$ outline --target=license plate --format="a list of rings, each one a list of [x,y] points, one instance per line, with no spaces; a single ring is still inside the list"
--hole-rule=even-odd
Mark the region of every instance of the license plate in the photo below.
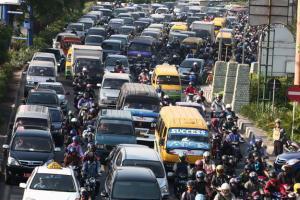
[[[24,175],[23,175],[25,178],[29,178],[31,174],[32,173],[24,173]]]

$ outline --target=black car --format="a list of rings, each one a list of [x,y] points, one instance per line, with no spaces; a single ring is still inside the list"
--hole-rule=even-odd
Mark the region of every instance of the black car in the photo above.
[[[46,89],[35,89],[30,91],[26,100],[26,105],[40,105],[48,107],[59,107],[61,106],[56,92],[54,90]]]
[[[51,133],[56,145],[57,146],[61,146],[63,145],[64,137],[62,130],[63,128],[64,120],[64,116],[62,111],[61,108],[57,108],[51,107],[49,109],[51,120]]]
[[[66,61],[63,51],[59,49],[53,48],[45,48],[47,49],[43,49],[39,52],[52,53],[55,55],[56,61],[58,65],[58,72],[64,72],[65,66],[65,61]]]
[[[35,129],[28,129],[20,126],[12,136],[11,140],[9,145],[5,144],[3,145],[4,153],[3,160],[4,158],[4,175],[6,183],[10,183],[16,178],[23,179],[28,178],[35,167],[42,165],[46,162],[50,160],[54,159],[55,152],[62,150],[59,148],[55,148],[53,139],[49,130]]]
[[[162,200],[161,193],[158,183],[154,174],[151,169],[147,168],[139,167],[118,167],[115,171],[107,176],[104,187],[105,187],[105,191],[101,193],[102,199],[109,200],[126,199],[153,200]]]

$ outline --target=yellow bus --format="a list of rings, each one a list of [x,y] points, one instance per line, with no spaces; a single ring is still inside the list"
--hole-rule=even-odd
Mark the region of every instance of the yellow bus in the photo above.
[[[160,114],[155,131],[155,148],[159,153],[165,165],[169,170],[173,165],[174,163],[179,162],[179,155],[184,154],[187,156],[187,162],[193,164],[196,160],[201,159],[205,151],[210,151],[211,146],[209,140],[209,132],[205,121],[196,108],[175,106],[166,106],[161,109]]]

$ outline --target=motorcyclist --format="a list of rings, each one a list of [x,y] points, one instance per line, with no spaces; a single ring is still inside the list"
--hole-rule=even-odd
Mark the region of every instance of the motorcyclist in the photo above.
[[[83,161],[86,161],[92,158],[96,160],[99,160],[99,158],[96,153],[96,146],[94,144],[90,143],[88,143],[86,152],[84,154]]]
[[[121,62],[119,61],[121,60],[117,60],[116,63],[116,67],[115,65],[114,72],[117,73],[125,73],[124,67],[123,66]]]
[[[205,177],[205,173],[202,171],[197,171],[196,173],[195,188],[198,194],[202,194],[206,196],[208,193],[207,181],[206,181]]]
[[[294,185],[294,180],[293,176],[294,176],[292,172],[292,167],[289,165],[286,164],[281,167],[282,171],[282,172],[279,173],[277,177],[281,185],[282,184],[286,184],[286,185],[290,186]]]
[[[229,182],[231,188],[231,192],[236,196],[234,197],[240,197],[242,196],[244,191],[244,187],[240,184],[240,179],[237,177],[233,177],[235,178],[231,178]]]
[[[212,102],[211,109],[213,112],[221,112],[225,111],[225,105],[222,100],[223,96],[222,94],[218,94],[215,100]]]
[[[188,162],[186,160],[186,155],[184,154],[180,154],[179,157],[179,162],[174,164],[173,169],[175,175],[174,184],[174,189],[175,195],[177,192],[177,186],[181,178],[184,177],[187,179],[189,175],[190,168]]]
[[[269,174],[269,178],[270,178],[267,182],[263,190],[264,190],[264,194],[269,197],[273,195],[272,194],[276,193],[285,194],[285,190],[283,186],[282,186],[277,178],[276,173],[275,171],[271,171]]]
[[[216,173],[213,177],[211,182],[212,188],[217,189],[224,183],[227,183],[228,182],[227,177],[224,173],[224,169],[223,165],[218,165],[216,168]]]
[[[252,170],[252,169],[251,165],[247,164],[246,164],[244,168],[244,170],[239,176],[240,179],[242,184],[244,184],[249,181],[250,177],[249,176]]]
[[[196,72],[191,71],[193,72],[190,72],[189,77],[189,82],[193,82],[191,83],[195,84],[197,83],[197,77],[195,73]]]
[[[82,148],[79,142],[80,142],[80,140],[79,136],[74,136],[72,139],[72,143],[68,145],[67,150],[68,152],[70,148],[73,147],[75,148],[80,157],[83,157],[84,154],[83,153]]]
[[[164,95],[162,101],[162,106],[167,106],[171,105],[171,100],[168,95]]]
[[[227,115],[226,118],[226,120],[224,124],[223,125],[223,130],[227,130],[228,131],[232,129],[235,125],[234,120],[233,122],[233,117],[231,115]]]
[[[203,161],[201,160],[196,160],[195,163],[194,167],[190,170],[190,176],[193,180],[195,177],[197,172],[200,171],[204,171],[203,165]]]
[[[144,69],[139,75],[138,79],[140,83],[144,83],[144,84],[149,82],[149,77],[147,73],[147,70]]]
[[[256,172],[251,172],[249,175],[249,179],[244,185],[245,191],[246,189],[247,194],[249,194],[249,195],[256,191],[259,191],[260,189],[260,185],[258,181],[258,177]]]
[[[255,153],[262,157],[266,157],[267,154],[265,148],[263,146],[263,140],[260,138],[255,138],[253,142],[252,140],[250,143],[251,145],[249,150],[251,154]]]
[[[70,149],[69,149],[67,154],[64,159],[64,166],[67,167],[70,165],[71,165],[79,167],[81,162],[81,159],[75,147],[70,147]]]
[[[199,73],[199,67],[197,63],[198,62],[194,62],[192,67],[191,72],[194,72],[195,74]]]
[[[293,188],[294,190],[294,192],[299,199],[300,197],[300,183],[295,183]]]
[[[181,199],[182,200],[194,200],[196,196],[196,194],[197,194],[195,189],[194,186],[194,182],[190,180],[190,181],[187,182],[187,190],[182,194]]]
[[[186,95],[191,94],[196,94],[197,93],[197,89],[194,87],[192,82],[189,82],[189,84],[187,88],[186,88],[184,92],[185,92]]]
[[[87,84],[86,87],[85,93],[86,91],[88,93],[90,98],[95,98],[95,92],[94,92],[92,84]]]
[[[268,175],[265,164],[262,159],[258,154],[254,154],[254,171],[259,175],[257,176],[261,176],[268,177]]]
[[[82,107],[84,105],[91,102],[91,100],[89,94],[90,93],[84,92],[83,97],[78,101],[77,108],[80,110]]]
[[[203,166],[204,170],[209,177],[210,175],[210,179],[214,173],[216,169],[215,163],[214,162],[211,158],[211,156],[210,152],[207,151],[203,153],[203,157],[202,162],[203,160]]]
[[[234,120],[236,117],[236,115],[234,111],[232,111],[232,107],[231,104],[226,104],[225,109],[225,116],[231,115]]]
[[[237,129],[239,129],[235,126],[232,126],[231,130],[230,128],[230,133],[226,136],[225,140],[229,143],[231,144],[233,143],[237,143],[237,144],[239,143],[241,139],[240,134],[239,134]]]
[[[236,198],[235,196],[231,191],[230,185],[227,183],[223,183],[220,188],[220,192],[218,192],[214,199],[215,200],[235,200]]]

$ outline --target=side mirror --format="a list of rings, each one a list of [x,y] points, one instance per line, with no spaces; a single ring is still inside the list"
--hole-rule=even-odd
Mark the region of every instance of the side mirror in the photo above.
[[[54,150],[56,152],[60,152],[61,150],[61,148],[59,147],[55,147]]]
[[[3,144],[2,147],[4,150],[8,150],[9,149],[9,145],[7,144]]]
[[[104,191],[103,192],[102,191],[100,195],[102,196],[100,197],[108,197],[108,193]]]
[[[25,189],[26,187],[26,183],[19,183],[19,187]]]

